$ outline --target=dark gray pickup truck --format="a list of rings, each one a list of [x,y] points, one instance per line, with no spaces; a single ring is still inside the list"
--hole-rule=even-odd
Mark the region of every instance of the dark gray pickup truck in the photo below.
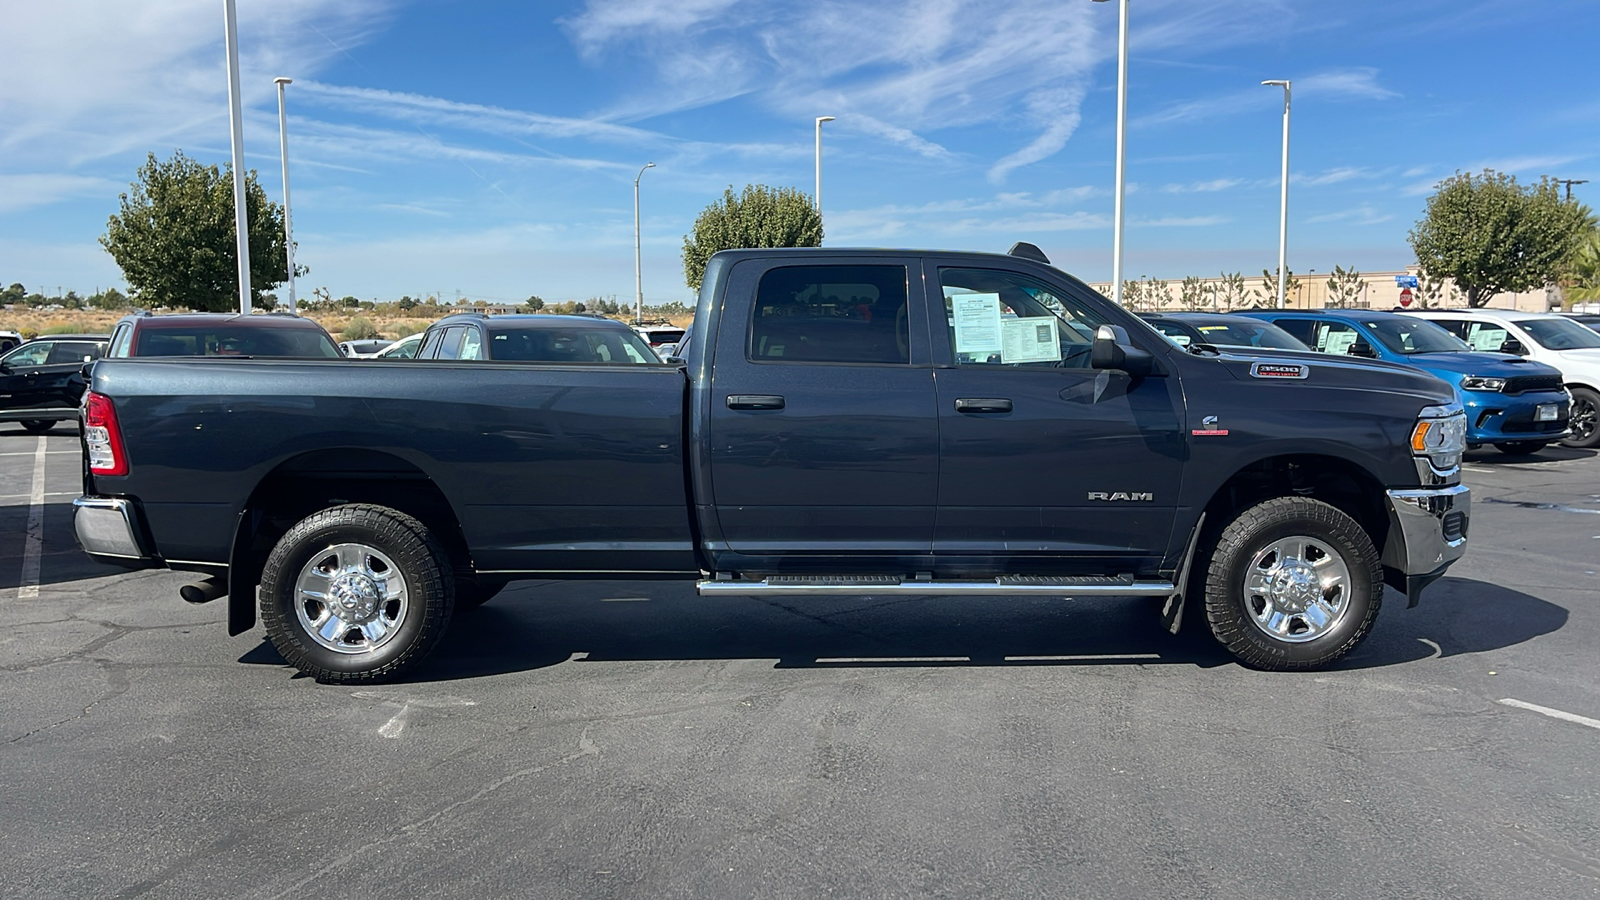
[[[830,248],[720,252],[709,263],[686,356],[673,364],[599,354],[593,362],[110,360],[96,364],[84,410],[85,494],[75,505],[78,540],[94,559],[133,567],[164,566],[208,576],[182,592],[193,603],[227,596],[230,634],[253,628],[258,606],[270,639],[291,664],[325,682],[367,682],[392,677],[423,660],[460,605],[478,603],[517,578],[691,579],[703,595],[1108,596],[1147,598],[1175,631],[1187,604],[1242,663],[1266,669],[1307,669],[1339,660],[1370,632],[1387,582],[1411,601],[1465,551],[1470,495],[1458,479],[1465,421],[1448,385],[1411,368],[1314,354],[1176,345],[1021,244],[1008,255]]]

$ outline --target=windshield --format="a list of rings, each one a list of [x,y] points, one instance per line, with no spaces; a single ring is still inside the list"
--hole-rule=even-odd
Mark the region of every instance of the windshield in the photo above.
[[[1205,343],[1221,346],[1242,346],[1269,349],[1308,351],[1308,347],[1277,326],[1267,322],[1192,323]]]
[[[507,330],[489,330],[490,349],[488,355],[491,360],[591,364],[659,364],[660,360],[645,342],[630,329],[569,327]]]
[[[198,325],[187,327],[146,327],[138,333],[131,354],[136,357],[209,356],[306,358],[343,358],[341,353],[328,335],[319,329],[296,327],[252,327],[248,325],[231,325],[215,326]]]
[[[1366,327],[1386,348],[1395,353],[1405,355],[1445,352],[1460,352],[1473,350],[1468,344],[1433,322],[1409,317],[1398,317],[1362,322]]]
[[[1551,318],[1516,320],[1516,324],[1526,331],[1540,346],[1552,350],[1589,349],[1600,348],[1600,334],[1568,319]]]

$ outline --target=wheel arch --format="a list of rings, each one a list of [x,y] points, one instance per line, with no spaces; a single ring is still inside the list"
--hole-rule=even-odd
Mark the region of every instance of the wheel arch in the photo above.
[[[1215,489],[1204,506],[1207,535],[1203,535],[1201,546],[1209,547],[1225,527],[1243,510],[1265,500],[1285,496],[1306,496],[1326,502],[1349,515],[1362,527],[1377,548],[1384,547],[1390,524],[1385,502],[1385,484],[1376,474],[1347,458],[1318,453],[1282,453],[1261,458],[1239,468]]]
[[[443,546],[455,571],[471,576],[473,564],[459,517],[439,486],[417,465],[392,453],[359,448],[340,448],[311,451],[286,459],[262,477],[241,510],[236,523],[229,560],[228,629],[230,636],[246,632],[256,624],[256,592],[266,558],[283,534],[297,522],[319,510],[348,503],[367,503],[392,508],[422,521]]]

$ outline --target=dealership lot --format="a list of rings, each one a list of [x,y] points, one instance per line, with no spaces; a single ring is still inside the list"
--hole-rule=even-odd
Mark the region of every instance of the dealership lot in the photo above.
[[[72,544],[69,503],[80,492],[76,436],[66,427],[41,439],[0,424],[0,844],[0,894],[31,897],[527,896],[1568,897],[1600,895],[1600,666],[1600,456],[1556,447],[1532,458],[1470,453],[1464,477],[1474,490],[1471,552],[1412,610],[1392,591],[1372,638],[1332,672],[1269,675],[1240,668],[1204,635],[1167,636],[1141,601],[894,599],[700,599],[682,582],[517,583],[485,607],[461,614],[440,652],[408,682],[371,688],[323,687],[294,674],[256,631],[228,639],[224,605],[186,606],[176,595],[192,577],[166,571],[123,573],[89,563]]]

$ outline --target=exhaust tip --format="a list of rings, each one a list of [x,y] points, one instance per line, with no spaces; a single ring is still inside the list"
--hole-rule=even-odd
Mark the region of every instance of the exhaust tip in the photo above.
[[[211,602],[227,593],[227,582],[214,579],[208,579],[202,582],[183,586],[179,590],[180,598],[189,603],[197,605]]]

